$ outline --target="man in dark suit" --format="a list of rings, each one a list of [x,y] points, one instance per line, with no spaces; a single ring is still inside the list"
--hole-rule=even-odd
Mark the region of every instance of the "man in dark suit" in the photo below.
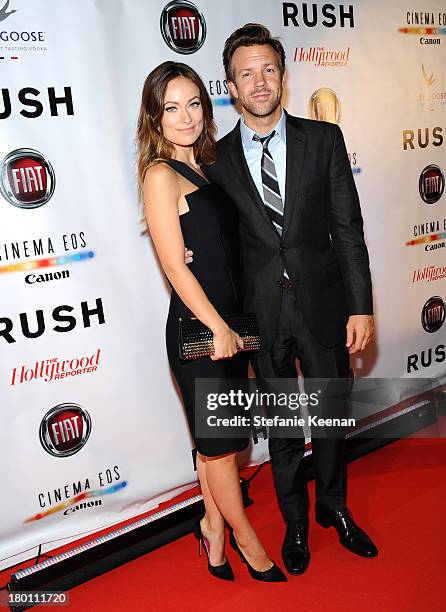
[[[225,43],[223,59],[230,91],[241,107],[243,114],[236,127],[217,143],[217,162],[207,168],[207,174],[231,195],[238,207],[245,277],[245,311],[257,313],[262,339],[262,351],[252,361],[258,378],[296,378],[295,358],[299,359],[304,378],[347,379],[350,375],[349,355],[365,348],[373,332],[372,295],[368,255],[363,235],[363,222],[357,193],[341,130],[334,124],[293,117],[282,109],[281,102],[285,73],[285,53],[282,45],[260,24],[248,24],[233,33]],[[302,574],[309,564],[308,531],[309,499],[303,472],[304,437],[291,439],[270,438],[269,447],[279,505],[287,526],[282,551],[285,566],[291,574]],[[325,527],[334,526],[344,547],[367,558],[376,556],[377,549],[365,532],[358,527],[346,505],[345,438],[314,438],[311,443],[316,477],[316,520]]]

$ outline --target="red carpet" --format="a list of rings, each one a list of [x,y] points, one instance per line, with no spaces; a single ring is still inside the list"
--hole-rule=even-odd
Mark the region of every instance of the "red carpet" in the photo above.
[[[352,463],[349,467],[349,505],[358,523],[366,528],[381,552],[376,559],[364,559],[351,554],[339,545],[335,530],[319,527],[311,514],[310,543],[312,558],[309,569],[302,577],[290,577],[287,584],[262,584],[254,581],[229,547],[228,554],[236,575],[236,583],[222,583],[208,575],[205,558],[198,558],[196,539],[190,535],[70,591],[69,611],[152,610],[201,610],[223,612],[230,610],[298,610],[302,612],[339,611],[419,612],[446,609],[444,574],[446,567],[445,508],[446,440],[421,438],[402,440]],[[268,463],[251,484],[250,493],[255,502],[248,512],[269,553],[281,566],[280,549],[283,533],[283,527],[274,496],[271,470]],[[313,503],[314,482],[309,485]],[[8,576],[2,573],[2,583]]]

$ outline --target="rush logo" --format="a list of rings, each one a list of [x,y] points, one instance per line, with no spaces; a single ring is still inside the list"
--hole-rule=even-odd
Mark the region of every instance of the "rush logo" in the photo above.
[[[332,4],[327,4],[319,5],[315,3],[302,3],[299,5],[293,2],[282,2],[282,9],[283,23],[284,27],[291,26],[299,27],[301,25],[308,27],[314,27],[320,25],[331,28],[338,25],[342,28],[346,27],[355,28],[354,19],[354,10],[352,5],[345,6],[341,4],[336,7]],[[338,11],[338,16],[335,12]]]
[[[443,363],[446,359],[446,346],[443,344],[439,344],[434,348],[430,348],[423,350],[419,353],[413,354],[408,356],[407,359],[406,372],[409,374],[413,372],[419,371],[422,369],[431,367],[435,363]]]
[[[38,99],[42,94],[39,90],[32,87],[26,87],[19,90],[17,94],[17,99],[23,108],[18,112],[21,116],[32,119],[40,117],[44,112],[45,107],[43,102]],[[59,116],[59,112],[64,115],[74,115],[74,108],[71,87],[64,87],[64,93],[56,95],[55,87],[48,87],[46,93],[50,114],[53,118]],[[12,97],[9,89],[2,88],[0,98],[0,119],[7,119],[12,115],[13,109]]]
[[[415,149],[417,144],[419,148],[426,148],[430,143],[434,146],[441,146],[443,143],[442,127],[438,126],[433,128],[419,128],[416,130],[403,130],[402,134],[403,144],[403,150]]]
[[[13,319],[8,317],[0,317],[0,338],[11,344],[16,342],[17,333],[21,333],[24,338],[33,339],[41,337],[46,332],[46,322],[43,310],[37,310],[31,315],[25,312],[19,313],[19,325],[16,331]],[[51,316],[56,325],[52,327],[53,331],[62,333],[72,331],[76,326],[78,322],[75,316],[66,313],[72,313],[75,307],[68,305],[62,305],[53,309]],[[81,311],[81,323],[84,328],[90,327],[94,318],[98,324],[105,324],[105,319],[104,312],[101,298],[97,298],[95,307],[90,309],[86,301],[80,303]]]

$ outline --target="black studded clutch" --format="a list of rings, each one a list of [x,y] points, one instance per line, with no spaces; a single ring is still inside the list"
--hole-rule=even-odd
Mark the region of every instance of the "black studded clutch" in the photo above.
[[[189,360],[212,355],[214,351],[212,331],[207,327],[198,319],[194,317],[187,318],[179,318],[179,355],[181,360]],[[258,351],[260,348],[260,337],[257,319],[255,314],[246,313],[242,314],[222,315],[222,317],[231,329],[237,333],[244,340],[244,348],[239,351]]]

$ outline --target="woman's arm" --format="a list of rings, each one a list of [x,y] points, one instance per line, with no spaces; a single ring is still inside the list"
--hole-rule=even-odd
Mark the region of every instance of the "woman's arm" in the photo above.
[[[214,346],[215,350],[214,359],[233,356],[236,352],[237,343],[242,347],[244,342],[228,326],[210,302],[198,281],[186,264],[184,259],[185,247],[179,218],[178,203],[181,194],[177,175],[169,166],[160,163],[150,167],[147,171],[143,189],[145,213],[149,229],[155,248],[164,271],[170,282],[183,302],[203,324],[207,326],[214,333]]]

